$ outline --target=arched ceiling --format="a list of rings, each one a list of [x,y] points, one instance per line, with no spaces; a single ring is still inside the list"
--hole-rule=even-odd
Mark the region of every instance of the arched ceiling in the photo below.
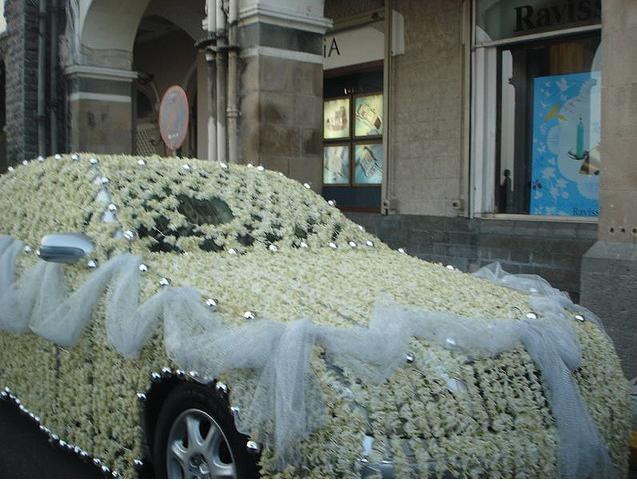
[[[135,40],[141,20],[147,16],[164,18],[184,30],[194,41],[203,37],[202,22],[205,15],[205,0],[127,0],[123,1],[103,0],[78,0],[79,9],[80,55],[82,63],[104,67],[131,69],[132,53]]]
[[[205,17],[205,0],[189,0],[185,1],[165,0],[151,0],[143,16],[157,16],[168,20],[183,30],[195,41],[200,40],[204,34],[202,27],[202,21]]]
[[[81,30],[81,45],[94,50],[112,50],[131,51],[139,23],[148,5],[151,0],[129,0],[123,1],[101,0],[92,0],[87,6],[83,24]]]

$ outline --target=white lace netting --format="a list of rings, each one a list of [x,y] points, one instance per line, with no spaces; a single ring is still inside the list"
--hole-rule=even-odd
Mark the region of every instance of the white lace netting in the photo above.
[[[559,316],[563,315],[565,310],[581,315],[598,326],[602,332],[606,333],[601,319],[588,309],[572,302],[568,294],[553,287],[542,277],[532,274],[511,274],[503,270],[499,261],[485,266],[473,273],[473,276],[488,280],[495,284],[513,289],[531,296],[538,310],[544,313],[549,312]]]
[[[16,258],[24,243],[0,235],[0,329],[15,332],[30,330],[60,345],[70,346],[76,343],[102,294],[106,290],[106,325],[108,340],[116,351],[129,358],[136,356],[159,323],[163,321],[167,354],[184,370],[195,370],[205,376],[216,377],[234,369],[251,369],[257,371],[257,385],[248,406],[238,421],[237,429],[272,445],[279,466],[299,463],[298,442],[324,423],[326,412],[322,394],[310,368],[310,357],[315,345],[321,346],[336,364],[349,369],[362,379],[371,383],[383,382],[405,361],[405,353],[412,337],[422,338],[450,349],[457,349],[474,357],[494,356],[522,343],[541,372],[547,388],[547,396],[559,433],[559,470],[562,477],[613,477],[614,469],[607,447],[590,416],[571,372],[581,365],[581,352],[566,309],[582,313],[599,324],[599,320],[538,277],[509,275],[496,265],[481,269],[475,275],[531,294],[530,303],[539,318],[522,320],[465,318],[449,313],[428,311],[419,307],[399,305],[388,297],[377,298],[368,326],[343,328],[316,325],[307,319],[286,323],[263,319],[237,326],[228,325],[220,315],[205,306],[197,289],[168,286],[140,305],[139,300],[141,259],[131,254],[122,254],[113,258],[92,273],[81,287],[67,297],[62,265],[40,261],[15,281]]]

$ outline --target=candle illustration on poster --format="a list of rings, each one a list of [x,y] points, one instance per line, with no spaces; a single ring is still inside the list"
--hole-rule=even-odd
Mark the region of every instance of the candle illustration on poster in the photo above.
[[[600,157],[600,72],[585,73],[540,77],[534,79],[532,171],[530,214],[538,215],[598,216]]]

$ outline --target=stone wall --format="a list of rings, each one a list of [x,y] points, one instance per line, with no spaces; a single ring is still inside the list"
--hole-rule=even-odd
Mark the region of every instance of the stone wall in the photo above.
[[[405,53],[392,58],[391,94],[392,108],[391,112],[390,177],[389,194],[397,203],[397,211],[402,214],[439,215],[457,215],[452,203],[461,197],[463,189],[462,169],[462,82],[463,62],[461,37],[462,33],[462,10],[460,0],[396,0],[392,6],[404,17]]]
[[[86,151],[109,154],[130,154],[132,150],[132,132],[131,128],[132,116],[131,102],[113,102],[98,100],[79,100],[70,102],[70,116],[72,123],[70,138],[72,151]],[[130,91],[130,83],[118,82]]]
[[[5,62],[6,70],[6,106],[7,158],[9,165],[37,156],[37,71],[38,47],[38,3],[21,0],[6,0],[5,5],[5,15],[7,22],[7,33]]]
[[[597,240],[597,224],[578,223],[484,219],[469,219],[462,217],[444,217],[405,215],[386,215],[359,213],[347,213],[348,217],[394,248],[404,247],[408,253],[428,261],[452,265],[466,272],[472,272],[484,265],[497,261],[501,262],[504,269],[512,273],[537,274],[545,278],[555,287],[569,292],[576,301],[579,297],[580,262],[582,256]]]
[[[280,171],[301,182],[310,182],[318,190],[322,180],[322,114],[323,74],[321,60],[322,38],[320,34],[267,24],[255,23],[241,29],[240,40],[243,51],[241,61],[240,84],[241,88],[240,107],[240,161],[261,164],[270,169]]]
[[[5,64],[6,80],[6,156],[8,165],[13,165],[25,159],[35,158],[38,154],[38,130],[37,107],[38,73],[38,38],[39,30],[38,17],[39,1],[6,0],[4,13],[7,21],[7,29],[2,41],[2,57]],[[51,104],[50,69],[50,26],[52,15],[56,15],[58,32],[63,32],[65,28],[65,19],[64,8],[53,9],[49,2],[49,14],[47,18],[47,49],[46,53],[45,106],[46,152],[51,154],[50,110]],[[57,143],[59,152],[64,150],[66,134],[66,111],[65,106],[66,84],[58,61],[54,66],[57,77],[57,95],[58,99],[55,111],[57,122]]]
[[[633,0],[604,0],[602,7],[602,40],[603,58],[601,114],[602,118],[601,144],[603,148],[603,168],[600,175],[600,202],[599,241],[582,258],[582,303],[596,312],[603,319],[620,357],[627,377],[632,378],[637,376],[637,166],[635,159],[637,120],[637,55],[634,47],[637,41],[637,3]]]
[[[0,82],[0,102],[3,102],[0,106],[2,113],[0,120],[0,174],[6,171],[8,167],[6,153],[6,131],[5,127],[6,123],[6,94],[7,94],[5,82],[6,82],[6,67],[4,61],[6,56],[8,36],[5,31],[0,34],[0,59],[2,63],[0,66],[1,71],[0,74],[1,77]]]

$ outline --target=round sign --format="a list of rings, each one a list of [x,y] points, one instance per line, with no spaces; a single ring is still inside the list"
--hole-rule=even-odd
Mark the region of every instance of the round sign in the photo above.
[[[169,88],[165,93],[160,104],[159,121],[161,136],[165,144],[170,151],[175,151],[182,145],[186,137],[189,120],[189,113],[188,102],[186,94],[180,86],[174,85]]]

